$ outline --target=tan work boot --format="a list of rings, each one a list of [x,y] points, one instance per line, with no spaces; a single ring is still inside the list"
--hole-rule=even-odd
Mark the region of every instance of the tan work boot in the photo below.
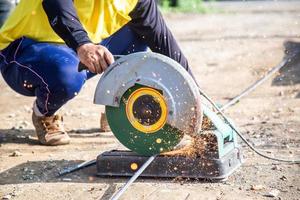
[[[70,138],[66,132],[65,131],[63,125],[63,119],[61,116],[57,115],[50,116],[48,117],[44,116],[42,117],[36,116],[36,115],[33,111],[32,118],[33,124],[36,130],[36,132],[38,139],[41,144],[54,146],[58,145],[62,145],[69,144],[70,142]]]

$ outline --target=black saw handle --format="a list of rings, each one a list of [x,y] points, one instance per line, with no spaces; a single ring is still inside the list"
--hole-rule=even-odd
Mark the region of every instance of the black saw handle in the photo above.
[[[88,69],[83,63],[79,62],[78,67],[78,72],[80,72],[84,70],[88,70]],[[124,56],[125,55],[113,55],[115,61]]]

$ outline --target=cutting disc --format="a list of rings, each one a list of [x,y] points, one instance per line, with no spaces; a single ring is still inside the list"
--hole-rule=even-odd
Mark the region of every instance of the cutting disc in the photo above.
[[[122,97],[119,107],[106,106],[106,111],[107,119],[112,131],[118,140],[125,146],[133,151],[143,155],[152,155],[171,150],[179,143],[183,136],[182,132],[171,126],[167,123],[168,111],[168,105],[161,91],[155,89],[150,87],[139,85],[135,85],[127,90]]]

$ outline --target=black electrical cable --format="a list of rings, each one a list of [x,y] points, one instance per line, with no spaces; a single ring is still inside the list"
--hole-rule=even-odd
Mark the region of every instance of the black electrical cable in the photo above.
[[[240,131],[238,131],[236,127],[230,122],[227,117],[222,111],[214,102],[211,98],[210,99],[206,93],[204,93],[199,87],[200,94],[210,102],[213,107],[217,110],[228,124],[237,134],[246,144],[249,148],[259,155],[267,159],[273,160],[275,161],[291,163],[300,164],[300,160],[290,160],[273,157],[271,157],[262,153],[258,150],[251,144],[248,142],[246,138],[242,135]]]

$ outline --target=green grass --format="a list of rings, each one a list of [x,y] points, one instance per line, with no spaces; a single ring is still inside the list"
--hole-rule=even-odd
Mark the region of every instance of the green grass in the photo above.
[[[179,2],[179,6],[177,7],[170,7],[169,5],[169,1],[167,0],[161,0],[161,3],[160,8],[163,13],[175,12],[190,13],[209,13],[214,12],[212,9],[212,8],[205,7],[202,0],[178,0]]]

